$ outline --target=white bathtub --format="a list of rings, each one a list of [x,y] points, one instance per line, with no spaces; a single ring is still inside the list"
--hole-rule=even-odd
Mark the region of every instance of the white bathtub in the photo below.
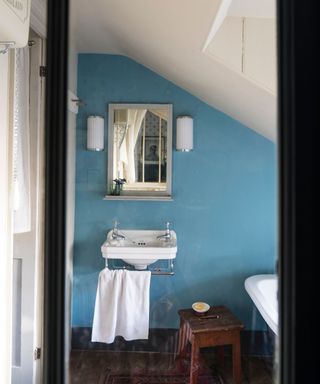
[[[250,277],[245,280],[245,288],[248,293],[259,311],[264,319],[275,334],[278,334],[278,302],[277,298],[278,282],[277,275],[269,274],[263,275],[255,275]]]

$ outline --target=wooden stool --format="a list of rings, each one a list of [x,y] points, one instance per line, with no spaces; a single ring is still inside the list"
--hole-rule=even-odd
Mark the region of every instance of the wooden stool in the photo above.
[[[224,306],[211,307],[205,315],[201,316],[196,315],[192,309],[183,309],[178,311],[180,318],[179,341],[178,353],[181,358],[185,353],[188,341],[191,343],[191,356],[190,379],[190,384],[196,384],[198,375],[199,363],[199,348],[206,347],[220,346],[219,357],[223,361],[223,345],[232,345],[233,371],[233,376],[235,384],[241,384],[241,362],[240,339],[240,332],[245,326],[233,315],[229,309]]]

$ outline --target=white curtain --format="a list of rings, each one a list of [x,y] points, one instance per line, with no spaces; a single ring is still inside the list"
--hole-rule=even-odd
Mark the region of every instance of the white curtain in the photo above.
[[[125,169],[128,163],[127,150],[126,135],[125,135],[122,141],[119,152],[119,156],[118,173],[118,177],[122,178],[126,178],[125,171]]]
[[[13,141],[13,197],[14,219],[14,233],[21,233],[31,231],[30,184],[30,154],[29,150],[30,146],[29,129],[29,47],[18,49],[15,50],[14,94],[13,127],[14,136]]]
[[[135,147],[139,134],[142,122],[144,118],[147,111],[146,109],[129,109],[128,111],[127,124],[128,128],[124,139],[121,145],[120,151],[123,162],[124,176],[128,183],[134,183],[136,180],[135,162],[134,151]]]

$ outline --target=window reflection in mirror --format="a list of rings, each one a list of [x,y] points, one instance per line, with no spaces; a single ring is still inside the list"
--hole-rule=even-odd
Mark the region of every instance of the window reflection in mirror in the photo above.
[[[108,195],[118,195],[120,191],[116,189],[115,180],[124,181],[121,184],[121,195],[130,197],[135,196],[153,196],[158,197],[171,195],[171,169],[172,147],[172,106],[168,104],[109,104],[109,122],[108,129],[109,133],[108,140],[109,144],[108,149]]]

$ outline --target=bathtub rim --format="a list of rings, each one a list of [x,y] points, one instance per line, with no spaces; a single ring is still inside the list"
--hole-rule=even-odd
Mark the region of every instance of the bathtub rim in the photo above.
[[[264,301],[264,297],[257,288],[255,290],[254,288],[257,283],[262,280],[277,280],[277,289],[278,287],[278,276],[275,274],[259,274],[257,275],[249,276],[244,283],[245,289],[263,318],[271,329],[277,336],[278,332],[278,323],[279,319],[278,316],[279,312],[277,307],[276,317],[276,321],[269,312],[274,313],[274,308],[269,305],[269,303]],[[264,305],[261,303],[264,302]]]

